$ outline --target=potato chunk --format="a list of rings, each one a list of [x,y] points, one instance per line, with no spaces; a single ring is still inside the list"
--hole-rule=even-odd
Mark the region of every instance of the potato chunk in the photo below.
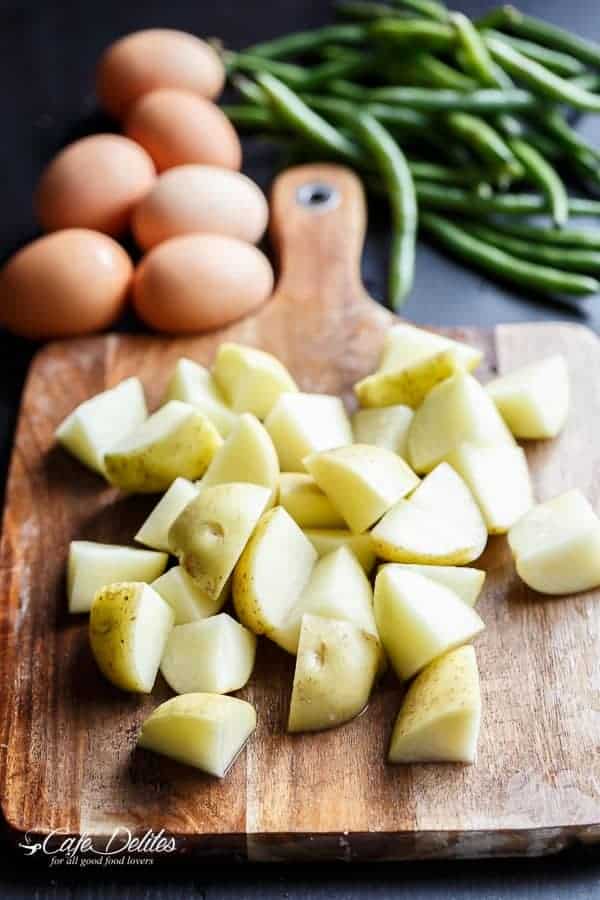
[[[419,479],[405,461],[395,453],[386,449],[369,445],[356,444],[307,456],[304,462],[306,467],[317,483],[340,512],[352,531],[356,533],[364,532],[386,513],[394,504],[417,486]]]
[[[466,564],[480,557],[487,543],[487,530],[480,511],[468,487],[459,475],[446,463],[442,463],[429,474],[409,498],[401,500],[393,506],[371,532],[376,553],[384,559],[394,562],[417,563],[432,565],[457,565]]]
[[[190,404],[198,409],[212,422],[223,437],[227,437],[237,420],[237,416],[226,403],[223,395],[210,372],[203,366],[189,359],[180,358],[168,383],[164,402],[177,400]]]
[[[425,473],[430,471],[463,443],[469,443],[486,446],[502,444],[514,444],[514,439],[485,389],[471,375],[461,372],[437,385],[429,394],[416,412],[409,431],[409,459],[416,472]]]
[[[223,694],[239,690],[247,683],[253,670],[256,650],[256,637],[225,612],[202,620],[174,627],[169,636],[161,662],[161,671],[169,686],[177,693],[205,692]]]
[[[476,605],[482,590],[486,576],[485,571],[467,566],[454,566],[432,565],[388,563],[397,567],[401,570],[411,571],[424,576],[450,589],[464,602],[472,607]]]
[[[277,494],[279,474],[279,464],[277,454],[270,437],[264,427],[253,414],[243,413],[240,417],[222,446],[218,448],[201,482],[203,488],[208,486],[233,482],[245,482],[266,487],[271,491],[271,502],[274,502]]]
[[[403,571],[399,566],[383,566],[377,575],[374,596],[374,611],[379,635],[394,670],[401,680],[409,679],[435,659],[447,652],[470,641],[483,630],[484,624],[478,614],[447,587],[415,572]]]
[[[439,334],[404,323],[400,323],[389,329],[386,335],[379,370],[385,372],[395,371],[406,366],[422,361],[438,353],[445,351],[450,351],[454,357],[457,366],[467,371],[472,371],[479,365],[483,357],[482,353],[479,349],[472,347],[465,343],[453,340]]]
[[[406,460],[408,456],[408,433],[414,413],[408,406],[400,404],[387,406],[382,408],[360,409],[356,411],[352,418],[354,441],[360,444],[370,444],[391,450]]]
[[[174,625],[181,625],[200,620],[216,615],[227,602],[229,591],[229,582],[227,582],[221,593],[215,597],[208,596],[185,570],[182,566],[174,566],[153,582],[151,586],[163,599],[167,601],[173,610],[175,618]]]
[[[157,411],[133,432],[120,441],[105,454],[105,467],[108,480],[115,485],[127,491],[141,493],[153,493],[167,490],[175,479],[180,476],[193,481],[203,475],[216,450],[222,442],[219,432],[206,416],[190,405],[177,401],[171,401]]]
[[[431,663],[419,674],[409,688],[395,723],[389,750],[389,761],[393,763],[444,762],[458,762],[471,763],[475,762],[481,715],[481,703],[478,668],[474,649],[470,646],[464,646],[450,652]]]
[[[281,393],[298,391],[294,380],[283,364],[269,353],[250,347],[233,343],[224,342],[219,347],[213,369],[213,376],[233,409],[238,413],[249,412],[261,419],[267,417]]]
[[[310,475],[301,473],[282,473],[279,482],[279,503],[292,517],[301,528],[343,528],[345,523],[343,518],[333,505],[331,501],[319,487]]]
[[[304,472],[303,459],[311,453],[352,444],[352,432],[351,425],[341,400],[337,397],[321,394],[293,393],[284,393],[278,399],[265,421],[265,426],[271,437],[277,451],[282,471]]]
[[[354,534],[348,530],[334,529],[303,529],[306,536],[310,541],[320,557],[332,552],[340,547],[345,546],[353,553],[366,573],[370,574],[376,562],[375,551],[370,533]]]
[[[147,584],[136,582],[123,582],[102,587],[94,597],[90,613],[89,632],[91,649],[100,669],[106,678],[118,687],[128,691],[146,693],[152,690],[166,643],[174,621],[174,615],[169,605]]]
[[[148,415],[142,386],[138,378],[132,377],[123,381],[115,387],[105,391],[80,404],[62,423],[55,432],[57,441],[84,464],[100,474],[104,474],[104,457],[105,451],[143,423]]]
[[[169,529],[175,520],[189,502],[198,495],[198,487],[190,481],[184,478],[176,478],[142,525],[135,536],[136,541],[154,549],[170,552],[171,549],[168,542]]]
[[[508,532],[508,541],[515,560],[517,572],[528,586],[541,593],[557,595],[589,590],[600,585],[600,520],[587,500],[579,490],[575,489],[531,508]]]
[[[325,730],[347,722],[359,715],[367,705],[381,660],[381,649],[378,639],[351,622],[304,615],[302,622],[288,721],[288,731],[293,732]]]
[[[271,497],[269,489],[261,486],[241,483],[230,483],[204,488],[176,519],[169,532],[169,541],[181,564],[208,597],[214,600],[222,593],[224,587],[254,530]]]
[[[411,363],[396,370],[376,372],[359,381],[354,387],[355,393],[361,406],[369,408],[385,407],[397,404],[403,404],[414,409],[420,405],[433,387],[454,374],[459,368],[451,351],[445,350],[424,359]]]
[[[168,559],[168,554],[123,546],[84,541],[72,541],[70,545],[67,569],[67,588],[69,612],[74,613],[89,612],[94,596],[99,589],[112,583],[125,581],[152,582],[164,572]]]
[[[218,777],[224,777],[256,727],[256,712],[252,705],[240,699],[217,694],[203,693],[191,693],[174,697],[158,706],[144,722],[138,741],[140,747],[159,753]]]
[[[514,436],[527,439],[554,438],[563,428],[568,416],[570,387],[566,360],[560,355],[555,355],[528,365],[506,375],[496,378],[487,385],[486,389]]]

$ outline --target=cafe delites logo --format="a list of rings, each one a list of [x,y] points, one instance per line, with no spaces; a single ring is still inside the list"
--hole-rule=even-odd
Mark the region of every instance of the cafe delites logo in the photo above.
[[[47,858],[51,866],[77,865],[81,867],[121,865],[152,865],[156,856],[170,854],[176,851],[176,842],[174,837],[168,834],[162,829],[158,832],[148,830],[142,834],[133,832],[124,826],[116,827],[111,835],[101,840],[84,832],[78,835],[70,835],[59,829],[53,831],[43,837],[27,833],[18,845],[28,857],[39,855]]]

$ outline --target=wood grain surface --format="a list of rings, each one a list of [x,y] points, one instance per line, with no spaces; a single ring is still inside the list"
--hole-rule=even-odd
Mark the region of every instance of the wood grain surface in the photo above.
[[[351,385],[373,368],[391,315],[367,298],[359,276],[365,224],[364,200],[358,180],[344,168],[315,166],[291,170],[274,185],[272,234],[281,264],[277,295],[257,314],[217,334],[186,339],[111,335],[49,345],[36,356],[26,384],[9,478],[0,553],[0,785],[4,815],[15,832],[89,834],[101,839],[118,827],[171,831],[182,850],[255,859],[384,859],[536,854],[557,850],[570,843],[600,841],[600,592],[543,600],[516,578],[504,538],[492,538],[481,562],[489,573],[480,609],[488,629],[476,643],[482,678],[484,713],[477,765],[388,766],[384,762],[392,723],[401,699],[401,687],[389,675],[363,715],[347,726],[324,734],[287,736],[284,732],[294,660],[266,641],[260,644],[256,672],[240,695],[257,705],[259,728],[225,780],[219,781],[134,747],[141,721],[169,692],[162,682],[148,698],[124,694],[102,680],[89,653],[86,618],[67,615],[64,580],[65,560],[71,538],[129,543],[155,499],[124,498],[54,445],[54,428],[77,403],[135,373],[143,379],[151,405],[157,405],[175,360],[184,355],[209,365],[220,340],[233,339],[272,351],[287,364],[303,390],[338,393],[351,404]],[[565,323],[499,327],[490,335],[467,329],[448,332],[485,348],[484,378],[554,352],[564,352],[570,363],[574,401],[568,427],[557,441],[528,444],[535,491],[540,501],[578,485],[600,510],[600,347],[592,332]],[[311,181],[334,186],[338,200],[325,208],[300,206],[297,191]]]

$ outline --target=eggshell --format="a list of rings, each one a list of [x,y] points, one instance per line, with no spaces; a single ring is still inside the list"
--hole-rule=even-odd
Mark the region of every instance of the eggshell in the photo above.
[[[70,229],[56,232],[33,241],[11,257],[0,272],[0,322],[13,332],[24,337],[39,339],[79,335],[105,328],[113,322],[121,312],[133,274],[133,267],[130,258],[120,245],[106,235],[86,229]]]
[[[81,139],[64,148],[47,166],[39,182],[35,202],[39,221],[44,229],[51,231],[63,228],[80,227],[95,229],[114,236],[122,234],[128,227],[132,210],[154,184],[156,172],[152,159],[143,148],[128,138],[112,134],[98,134]]]
[[[97,71],[97,93],[103,107],[112,115],[121,120],[135,101],[145,94],[160,87],[180,88],[210,99],[216,98],[222,91],[225,79],[224,67],[217,53],[209,44],[192,34],[170,29],[148,29],[126,35],[109,46],[101,57]]]
[[[210,101],[188,92],[171,89],[160,89],[147,94],[134,105],[125,122],[124,130],[129,137],[143,146],[151,156],[159,172],[178,166],[190,163],[206,164],[237,170],[241,167],[242,155],[241,145],[237,133],[223,112]]]
[[[246,176],[233,171],[212,166],[188,165],[171,169],[159,176],[153,188],[136,207],[132,220],[133,233],[139,245],[146,250],[174,236],[191,233],[207,233],[228,235],[250,243],[257,243],[264,234],[268,220],[268,206],[266,198],[258,186]]]
[[[269,261],[256,247],[233,238],[219,235],[195,234],[172,238],[151,250],[142,261],[136,272],[133,289],[134,305],[141,319],[152,328],[172,334],[203,332],[223,326],[243,316],[263,303],[270,296],[273,286],[273,273]]]

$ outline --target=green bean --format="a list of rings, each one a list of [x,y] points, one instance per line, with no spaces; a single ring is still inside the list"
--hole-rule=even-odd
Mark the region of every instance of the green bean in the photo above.
[[[251,46],[245,52],[265,58],[276,59],[303,54],[316,50],[328,43],[356,44],[364,40],[367,35],[367,31],[364,26],[352,24],[337,24],[324,27],[316,30],[297,32],[276,39]]]
[[[547,197],[549,208],[556,226],[563,226],[568,218],[568,198],[564,183],[552,165],[530,144],[520,138],[511,138],[508,143],[513,153],[523,166],[530,179],[542,192]]]
[[[548,206],[546,198],[535,194],[523,193],[495,193],[488,196],[482,196],[466,190],[418,180],[416,186],[418,200],[427,208],[455,211],[473,215],[503,214],[508,215],[525,215],[547,212]],[[569,200],[569,216],[600,216],[600,201],[583,198],[571,198]]]
[[[225,105],[220,108],[234,125],[240,128],[246,128],[260,130],[271,130],[281,128],[281,123],[276,118],[268,107],[248,104],[246,105]]]
[[[600,282],[588,276],[568,272],[552,267],[529,262],[506,252],[472,235],[443,217],[429,213],[422,213],[420,220],[421,227],[432,236],[446,249],[468,263],[473,264],[486,272],[523,287],[532,288],[543,293],[554,294],[569,294],[579,296],[594,294],[600,290]]]
[[[266,59],[258,55],[246,52],[236,53],[228,51],[225,55],[225,60],[228,65],[229,72],[236,71],[244,71],[254,73],[270,73],[291,86],[303,86],[306,80],[306,69],[296,64],[277,60]]]
[[[593,93],[600,91],[600,73],[594,72],[586,72],[581,75],[576,76],[571,79],[571,83],[575,84]]]
[[[351,46],[335,44],[327,44],[320,48],[320,56],[324,59],[332,60],[343,59],[354,59],[362,57],[362,52]]]
[[[313,143],[327,150],[338,154],[346,160],[360,165],[363,161],[363,155],[359,147],[351,140],[342,134],[303,102],[298,95],[282,82],[268,73],[264,73],[257,76],[258,83],[266,91],[274,108],[279,116],[287,126]]]
[[[476,23],[479,28],[497,28],[501,30],[508,29],[517,35],[553,49],[567,53],[585,63],[596,67],[600,66],[600,45],[571,33],[564,29],[534,17],[524,14],[512,6],[507,4],[491,12]]]
[[[545,66],[556,74],[566,78],[573,78],[583,73],[584,67],[582,63],[571,55],[550,49],[533,42],[502,33],[491,29],[486,29],[481,33],[484,40],[491,37],[502,41],[515,49],[527,57]]]
[[[409,58],[404,61],[395,61],[387,68],[392,81],[416,84],[421,86],[462,91],[474,91],[477,87],[477,83],[466,75],[431,54],[423,52]]]
[[[494,63],[483,39],[469,18],[461,13],[455,12],[450,15],[450,20],[456,31],[458,43],[464,54],[464,67],[466,72],[482,84],[493,88],[505,86],[498,74]]]
[[[397,104],[419,110],[436,112],[447,111],[458,111],[482,113],[519,109],[530,109],[535,107],[536,103],[535,97],[529,92],[518,89],[507,90],[483,89],[469,93],[456,91],[417,87],[405,87],[389,86],[366,88],[341,79],[337,79],[329,84],[330,93],[363,103],[374,102]]]
[[[264,92],[256,82],[240,74],[236,74],[231,77],[231,82],[244,99],[253,104],[262,105],[269,102]]]
[[[448,18],[448,12],[444,4],[433,0],[393,0],[397,5],[405,7],[427,18],[443,23],[447,22]]]
[[[369,21],[379,18],[405,18],[407,13],[397,9],[387,4],[376,2],[371,2],[371,0],[338,0],[334,5],[336,13],[342,16],[362,21]]]
[[[567,154],[582,152],[588,153],[600,160],[600,150],[590,143],[569,125],[557,110],[544,110],[536,113],[535,117],[539,124]]]
[[[372,24],[369,29],[369,35],[376,39],[384,39],[392,42],[394,46],[406,46],[412,51],[423,48],[430,50],[449,50],[454,48],[456,41],[454,29],[450,25],[423,19],[400,20],[396,19],[381,19]]]
[[[492,227],[478,223],[462,222],[461,226],[470,234],[495,246],[499,249],[530,261],[553,266],[569,271],[595,275],[600,274],[600,252],[596,250],[565,248],[554,246],[550,244],[540,244],[505,235]]]
[[[410,131],[424,131],[432,126],[431,119],[426,115],[413,109],[379,104],[367,104],[362,108],[380,121]],[[341,98],[310,94],[302,94],[301,97],[308,106],[322,113],[344,121],[350,122],[356,117],[356,106],[349,101]]]
[[[481,170],[473,167],[461,169],[457,169],[437,163],[415,160],[408,158],[408,164],[413,178],[431,182],[439,182],[448,185],[479,185],[485,181],[485,177]]]
[[[494,38],[488,38],[487,45],[494,59],[511,75],[525,83],[537,93],[562,103],[567,103],[579,109],[594,111],[600,111],[600,98],[570,81],[562,78],[540,64],[528,58],[502,41]]]
[[[455,112],[447,115],[444,121],[449,130],[463,141],[485,162],[490,164],[492,168],[516,177],[522,174],[522,168],[509,146],[493,127],[482,119],[467,113]]]
[[[549,136],[540,132],[532,127],[530,122],[524,123],[519,119],[507,113],[504,113],[495,117],[494,121],[500,132],[508,137],[522,138],[537,149],[539,153],[551,160],[556,160],[561,158],[563,154],[562,148]]]
[[[558,229],[547,228],[528,223],[519,223],[500,220],[494,220],[493,225],[494,229],[506,235],[522,239],[529,242],[550,244],[555,246],[562,247],[585,249],[600,249],[600,230],[589,230],[568,228]]]
[[[387,189],[394,225],[390,258],[389,290],[390,304],[394,310],[400,309],[412,287],[414,276],[415,248],[417,223],[417,206],[413,180],[405,156],[397,143],[385,128],[369,114],[361,113],[357,120],[357,128],[359,137],[374,159]]]

